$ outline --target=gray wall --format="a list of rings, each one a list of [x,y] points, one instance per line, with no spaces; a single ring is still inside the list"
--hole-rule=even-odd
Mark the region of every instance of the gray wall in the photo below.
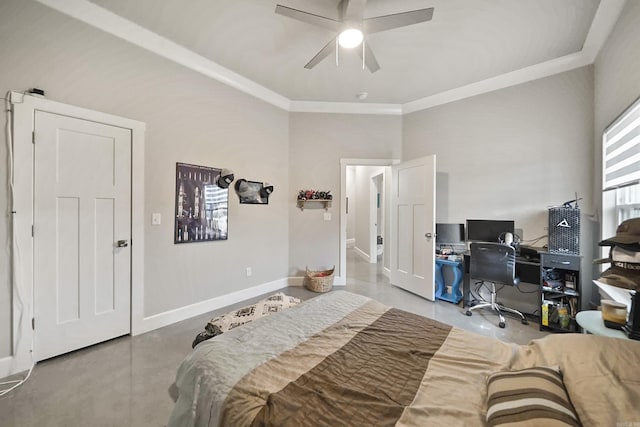
[[[462,222],[469,218],[485,219],[515,219],[517,228],[522,229],[524,240],[547,234],[547,207],[573,199],[575,191],[584,199],[581,203],[583,214],[594,213],[591,166],[593,162],[593,67],[584,68],[407,115],[403,123],[403,161],[430,154],[436,154],[438,221],[455,223]],[[515,300],[527,300],[520,309],[535,309],[535,294],[524,296],[513,294]],[[588,247],[583,252],[585,259],[591,259]],[[591,227],[586,219],[584,229]]]
[[[152,315],[288,276],[288,210],[294,195],[289,186],[288,146],[289,118],[286,112],[74,20],[37,3],[14,0],[3,0],[0,4],[0,91],[23,90],[33,87],[45,89],[50,99],[142,121],[147,124],[145,159],[145,245],[145,316]],[[270,182],[276,187],[268,206],[239,205],[235,192],[230,193],[229,222],[229,241],[173,246],[173,222],[176,161],[232,169],[237,177]],[[10,322],[11,292],[7,270],[8,221],[4,201],[0,222],[0,244],[3,248],[0,257],[0,358],[10,354]],[[7,175],[3,172],[0,176],[0,200],[6,201]],[[4,172],[7,156],[4,133],[0,142],[0,155]],[[151,212],[162,213],[162,226],[150,226]],[[253,270],[253,277],[245,277],[245,269],[250,265]]]
[[[546,234],[547,206],[561,203],[574,197],[574,191],[585,199],[581,202],[584,211],[593,211],[591,169],[593,154],[592,141],[593,81],[592,69],[587,67],[407,115],[403,123],[403,161],[431,154],[436,154],[437,181],[446,180],[446,185],[439,183],[438,206],[439,220],[445,222],[464,222],[466,218],[515,219],[517,228],[523,229],[524,238],[528,239]]]
[[[339,214],[340,186],[340,158],[367,159],[371,158],[390,159],[400,157],[402,117],[396,116],[382,116],[337,114],[290,113],[290,144],[289,165],[291,189],[290,195],[289,272],[290,276],[300,276],[307,265],[312,268],[339,266]],[[307,188],[331,190],[334,195],[334,203],[330,211],[332,215],[332,221],[323,221],[324,210],[296,209],[294,201],[298,190]]]
[[[594,127],[594,138],[596,142],[594,172],[595,201],[601,202],[602,178],[602,134],[605,128],[632,103],[640,97],[640,1],[628,1],[613,31],[601,51],[594,65],[595,95],[594,110],[595,114]]]

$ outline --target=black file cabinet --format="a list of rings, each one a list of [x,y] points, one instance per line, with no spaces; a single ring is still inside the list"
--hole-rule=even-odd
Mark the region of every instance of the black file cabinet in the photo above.
[[[540,259],[541,304],[540,309],[540,329],[555,332],[576,332],[580,331],[574,318],[581,307],[580,270],[581,256],[575,255],[541,252]]]

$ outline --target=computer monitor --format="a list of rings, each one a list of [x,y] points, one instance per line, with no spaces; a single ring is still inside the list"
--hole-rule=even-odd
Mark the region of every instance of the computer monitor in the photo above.
[[[465,242],[465,228],[464,224],[454,224],[436,223],[436,243],[440,245],[452,245],[461,244]]]
[[[475,220],[467,220],[467,241],[484,242],[500,242],[501,238],[504,239],[504,233],[508,232],[514,234],[514,220]]]

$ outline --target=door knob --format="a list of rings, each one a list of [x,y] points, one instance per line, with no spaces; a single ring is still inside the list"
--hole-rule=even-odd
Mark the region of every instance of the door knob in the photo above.
[[[432,233],[426,233],[425,236],[427,238],[432,238]]]
[[[119,248],[128,247],[128,241],[126,240],[118,240],[116,244],[117,247]]]

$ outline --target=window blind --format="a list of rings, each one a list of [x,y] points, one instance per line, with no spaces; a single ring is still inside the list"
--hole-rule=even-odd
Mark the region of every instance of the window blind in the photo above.
[[[603,191],[605,191],[635,183],[640,182],[640,99],[638,99],[603,132]]]

